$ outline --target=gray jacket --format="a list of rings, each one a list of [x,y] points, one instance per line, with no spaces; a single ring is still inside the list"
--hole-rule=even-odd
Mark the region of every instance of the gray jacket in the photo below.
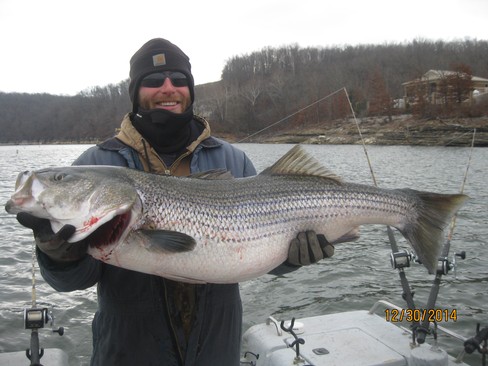
[[[195,286],[195,306],[192,325],[187,339],[178,318],[178,308],[174,305],[172,288],[176,283],[159,277],[131,271],[105,264],[88,256],[76,263],[66,266],[55,265],[46,255],[38,250],[41,272],[46,281],[57,291],[70,291],[88,288],[97,284],[99,306],[93,321],[93,351],[91,365],[105,366],[142,365],[147,366],[154,365],[239,366],[242,319],[242,307],[238,284],[222,285],[211,284]],[[245,154],[228,143],[212,137],[202,141],[194,151],[190,165],[191,173],[215,169],[227,169],[237,178],[256,174],[255,168]],[[143,169],[136,152],[116,139],[110,139],[98,146],[90,148],[75,161],[74,165],[115,165]]]

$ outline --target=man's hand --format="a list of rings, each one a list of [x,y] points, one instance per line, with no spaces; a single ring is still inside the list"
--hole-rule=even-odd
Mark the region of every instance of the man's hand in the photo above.
[[[64,225],[55,235],[52,230],[49,220],[36,217],[30,214],[23,212],[17,214],[17,221],[22,225],[33,230],[35,241],[40,250],[50,257],[53,261],[60,262],[69,262],[78,260],[85,256],[87,248],[87,242],[68,243],[67,241],[74,233],[76,229],[73,225]]]
[[[334,246],[327,241],[324,235],[320,234],[317,235],[314,231],[308,231],[306,232],[300,232],[295,239],[291,241],[289,249],[287,263],[296,266],[300,266],[307,265],[318,262],[319,260],[333,256],[334,252]]]

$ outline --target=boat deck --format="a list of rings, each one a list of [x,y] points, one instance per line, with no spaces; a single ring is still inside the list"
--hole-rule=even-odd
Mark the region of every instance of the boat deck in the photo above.
[[[270,317],[266,323],[253,326],[246,331],[243,337],[242,349],[245,356],[241,364],[262,366],[311,365],[371,366],[375,365],[390,366],[413,365],[442,365],[457,366],[466,364],[457,362],[443,350],[439,348],[426,343],[420,346],[412,346],[412,337],[408,330],[386,321],[383,317],[365,310],[360,310],[300,319],[296,319],[294,329],[298,338],[304,339],[305,343],[299,345],[300,360],[296,358],[296,349],[290,347],[296,339],[290,334],[281,330],[280,325],[276,320]]]

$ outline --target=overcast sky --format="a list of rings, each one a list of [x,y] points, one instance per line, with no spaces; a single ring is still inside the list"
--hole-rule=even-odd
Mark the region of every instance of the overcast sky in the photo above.
[[[488,40],[488,0],[332,0],[136,0],[132,1],[114,0],[0,0],[0,91],[73,95],[86,88],[120,82],[128,77],[130,56],[144,43],[153,37],[163,37],[178,45],[190,58],[196,84],[217,81],[227,60],[233,56],[247,54],[269,46],[276,47],[293,44],[324,47],[346,45],[410,42],[415,39],[440,40],[445,41],[471,39]]]

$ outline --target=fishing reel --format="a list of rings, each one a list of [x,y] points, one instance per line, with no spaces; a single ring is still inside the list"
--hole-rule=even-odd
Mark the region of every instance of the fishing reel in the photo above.
[[[413,254],[407,251],[408,250],[403,250],[401,251],[396,252],[392,252],[391,251],[390,256],[391,265],[393,269],[401,269],[409,267],[411,262],[414,258]]]
[[[419,259],[412,253],[406,250],[395,252],[390,252],[390,258],[391,264],[393,269],[401,269],[410,267],[411,262],[421,263]],[[456,258],[458,257],[464,260],[466,257],[466,251],[462,251],[454,254],[454,255],[451,261],[446,257],[439,258],[437,268],[437,274],[447,275],[449,271],[454,269],[455,278],[457,273],[457,262]]]
[[[24,323],[25,329],[30,329],[31,333],[30,348],[26,349],[26,357],[31,361],[31,365],[41,365],[40,360],[44,354],[44,349],[39,347],[38,329],[43,328],[49,321],[53,333],[58,333],[61,337],[64,333],[64,328],[62,327],[54,330],[54,317],[51,311],[46,308],[41,308],[33,307],[31,308],[24,308]]]
[[[54,317],[51,311],[47,308],[24,308],[24,325],[25,329],[38,330],[36,329],[44,328],[45,324],[50,323],[51,328],[53,333],[58,333],[61,337],[64,333],[64,327],[59,327],[58,329],[54,329]]]
[[[465,352],[471,354],[476,350],[484,355],[488,355],[488,350],[487,346],[488,342],[488,326],[480,330],[480,323],[478,323],[476,330],[476,335],[466,340],[464,343]]]
[[[447,275],[449,271],[454,269],[454,273],[455,279],[457,276],[457,264],[456,257],[460,257],[463,261],[466,257],[466,251],[461,251],[463,252],[455,253],[451,261],[446,257],[442,258],[439,258],[438,263],[437,270],[437,274],[446,275]]]

